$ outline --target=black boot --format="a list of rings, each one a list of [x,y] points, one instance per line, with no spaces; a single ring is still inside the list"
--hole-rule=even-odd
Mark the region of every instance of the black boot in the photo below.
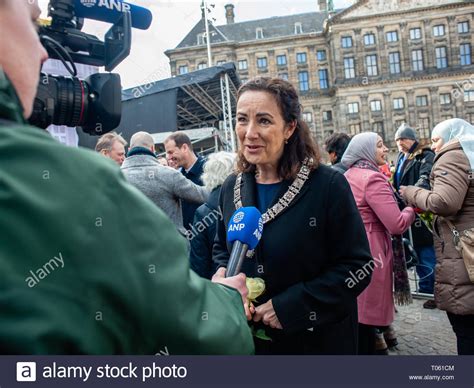
[[[375,349],[376,355],[388,355],[388,348],[386,343],[382,332],[377,329],[376,332],[376,338]]]
[[[388,348],[392,348],[398,345],[398,343],[395,330],[393,326],[394,325],[389,325],[387,329],[384,331],[383,335]]]

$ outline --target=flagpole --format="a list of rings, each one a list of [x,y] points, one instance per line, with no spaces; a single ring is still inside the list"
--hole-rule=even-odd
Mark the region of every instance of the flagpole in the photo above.
[[[206,37],[207,46],[208,60],[208,67],[212,67],[212,58],[211,53],[210,38],[208,20],[208,13],[206,0],[203,0],[204,14],[205,21]]]

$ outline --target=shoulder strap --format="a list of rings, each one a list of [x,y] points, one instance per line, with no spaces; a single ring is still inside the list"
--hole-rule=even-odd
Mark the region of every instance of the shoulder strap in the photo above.
[[[457,229],[455,225],[450,221],[446,218],[443,217],[443,218],[448,225],[450,229],[454,232],[455,231],[457,231]]]

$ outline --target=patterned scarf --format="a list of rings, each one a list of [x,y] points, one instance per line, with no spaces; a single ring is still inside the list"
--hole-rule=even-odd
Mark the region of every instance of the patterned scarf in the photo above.
[[[393,235],[392,238],[393,260],[394,284],[394,300],[397,305],[407,305],[412,303],[412,298],[407,270],[405,254],[402,235]],[[376,166],[373,163],[366,160],[359,160],[352,166],[359,168],[380,172]],[[390,186],[392,190],[395,202],[396,200],[395,193],[392,186]]]
[[[362,169],[366,169],[378,172],[380,172],[380,170],[371,162],[367,160],[362,159],[354,163],[353,167],[361,168]]]

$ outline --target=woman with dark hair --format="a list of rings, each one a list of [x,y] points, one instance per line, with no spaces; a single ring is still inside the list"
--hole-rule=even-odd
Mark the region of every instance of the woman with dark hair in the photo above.
[[[344,153],[350,141],[350,137],[345,133],[335,133],[328,137],[325,141],[325,149],[329,156],[332,167],[333,168],[344,174],[347,169],[342,165],[341,160]]]
[[[223,184],[219,201],[224,217],[218,222],[213,257],[222,267],[227,265],[232,245],[226,242],[226,226],[235,210],[243,206],[255,206],[262,212],[264,225],[262,238],[256,249],[245,258],[241,271],[247,276],[263,278],[266,288],[264,294],[258,297],[258,305],[250,305],[248,319],[253,321],[257,354],[357,354],[357,297],[371,280],[370,251],[364,228],[348,183],[340,173],[319,163],[320,158],[317,146],[312,139],[308,127],[301,118],[301,108],[296,91],[290,83],[281,79],[259,78],[248,82],[241,87],[238,94],[236,131],[239,142],[237,173],[230,176]]]

